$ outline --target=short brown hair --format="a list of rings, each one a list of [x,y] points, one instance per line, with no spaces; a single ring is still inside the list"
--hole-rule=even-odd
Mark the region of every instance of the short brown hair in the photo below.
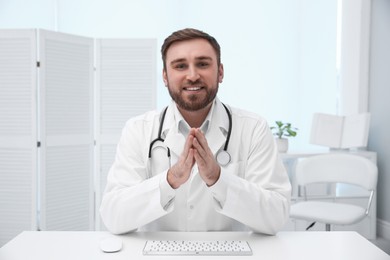
[[[218,66],[221,62],[221,55],[220,46],[215,38],[204,32],[196,29],[191,28],[188,28],[180,30],[174,32],[169,36],[166,38],[161,48],[162,59],[163,61],[164,70],[166,70],[166,54],[169,48],[173,43],[183,41],[195,39],[204,39],[208,41],[216,52],[217,60],[217,62]]]

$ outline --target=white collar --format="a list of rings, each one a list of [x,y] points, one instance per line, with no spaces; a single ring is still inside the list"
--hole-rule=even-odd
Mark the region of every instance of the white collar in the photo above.
[[[176,103],[173,107],[174,111],[175,125],[177,129],[177,132],[181,133],[186,137],[190,131],[190,127],[188,123],[187,123],[177,107]],[[214,109],[216,101],[214,100],[212,104],[211,108],[200,128],[201,129],[203,133],[207,133],[210,124]]]
[[[208,121],[208,128],[206,134],[206,138],[211,141],[209,143],[211,149],[215,154],[222,147],[226,140],[227,133],[229,128],[229,121],[228,116],[224,107],[217,97],[213,102],[212,108],[209,113],[206,120]],[[163,123],[162,136],[164,138],[167,145],[174,152],[178,155],[181,153],[185,140],[185,136],[179,132],[179,124],[181,117],[177,116],[181,113],[176,114],[174,109],[177,109],[175,102],[172,101],[168,108],[165,119]]]
[[[226,135],[228,131],[229,127],[229,121],[224,106],[217,96],[213,102],[212,106],[206,118],[201,127],[202,131],[206,133],[210,130],[211,126],[215,125]],[[168,108],[165,120],[162,131],[162,136],[166,136],[167,132],[174,127],[176,132],[181,132],[180,125],[181,119],[186,126],[189,130],[189,125],[184,119],[177,107],[176,103],[172,100]]]

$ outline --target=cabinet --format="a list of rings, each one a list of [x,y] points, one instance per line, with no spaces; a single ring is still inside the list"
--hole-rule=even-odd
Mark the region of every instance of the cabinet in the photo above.
[[[312,156],[328,153],[348,153],[367,158],[376,164],[377,162],[377,155],[375,152],[362,150],[351,151],[347,150],[343,151],[306,152],[293,152],[283,153],[280,155],[288,173],[292,187],[292,204],[299,200],[303,199],[302,195],[295,179],[295,167],[298,160]],[[367,200],[367,192],[357,187],[345,184],[328,186],[318,184],[318,185],[307,188],[307,194],[317,196],[323,200],[332,200],[336,194],[341,198],[338,200],[359,205],[366,206]],[[332,230],[351,230],[356,231],[368,239],[376,239],[376,195],[375,193],[372,203],[369,214],[367,217],[357,224],[345,226],[335,225],[330,226]],[[311,223],[299,220],[291,220],[290,218],[284,229],[300,231],[305,230]],[[325,230],[325,224],[317,223],[311,230]]]

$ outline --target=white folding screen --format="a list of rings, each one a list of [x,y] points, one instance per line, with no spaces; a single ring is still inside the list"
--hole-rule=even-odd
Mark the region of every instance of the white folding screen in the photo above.
[[[122,129],[129,118],[156,108],[156,39],[101,39],[96,42],[97,76],[97,106],[97,125],[96,130],[97,150],[96,154],[97,160],[97,174],[96,211],[97,213],[101,200],[101,196],[104,190],[106,183],[107,174],[111,165],[114,161],[115,151]],[[96,229],[104,228],[100,222],[100,218],[96,217]]]
[[[0,30],[0,247],[9,240],[24,230],[37,230],[36,210],[37,206],[36,194],[37,186],[37,147],[36,106],[37,102],[36,53],[36,30]]]
[[[93,62],[93,56],[94,44],[93,39],[41,30],[39,36],[40,70],[40,122],[41,150],[40,211],[40,229],[45,230],[93,230],[94,223],[93,153],[94,149],[93,118],[93,76],[94,71]]]
[[[155,108],[156,104],[156,39],[137,39],[97,40],[94,48],[94,39],[43,30],[21,30],[0,30],[0,247],[23,230],[91,230],[101,228],[98,213],[102,193],[105,186],[108,170],[114,159],[116,146],[123,126],[129,118]],[[96,73],[94,69],[94,60],[97,64]],[[97,90],[94,98],[94,85]]]

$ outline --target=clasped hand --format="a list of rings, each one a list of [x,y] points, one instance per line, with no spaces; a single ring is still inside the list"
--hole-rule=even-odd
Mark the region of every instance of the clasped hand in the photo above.
[[[179,158],[178,162],[169,169],[167,176],[168,183],[175,189],[178,188],[188,180],[190,176],[192,168],[196,161],[199,171],[199,175],[208,186],[212,186],[218,180],[220,173],[220,167],[213,155],[213,154],[209,147],[206,139],[202,131],[199,129],[192,128],[186,140],[185,146],[183,151]]]

